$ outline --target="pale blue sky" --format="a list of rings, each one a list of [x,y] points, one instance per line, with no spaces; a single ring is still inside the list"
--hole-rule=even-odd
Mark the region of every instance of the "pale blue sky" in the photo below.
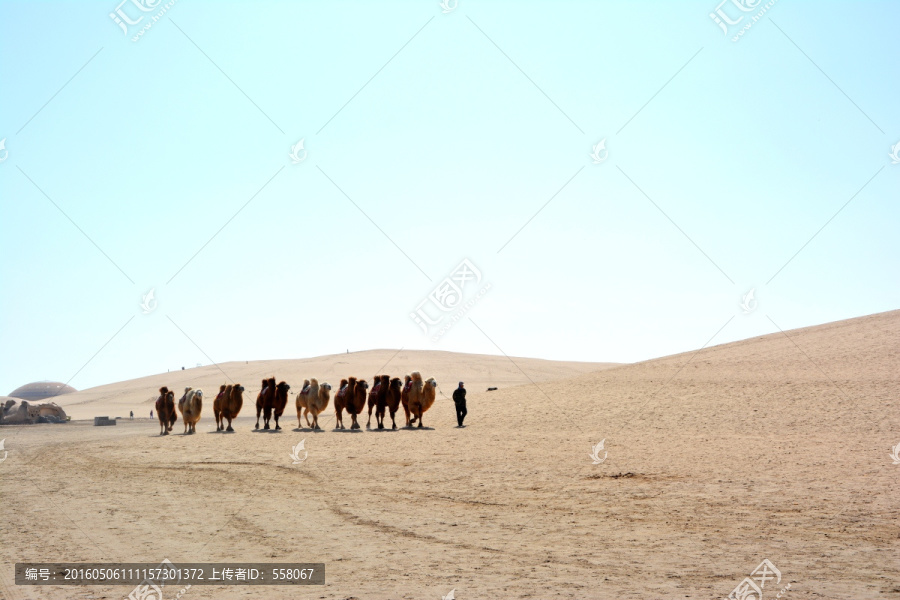
[[[899,308],[900,167],[887,154],[900,139],[900,76],[896,40],[900,3],[779,1],[735,44],[708,18],[717,2],[486,2],[463,0],[445,15],[437,2],[208,2],[180,0],[136,43],[108,17],[118,2],[0,2],[0,135],[9,154],[0,165],[0,274],[2,278],[0,394],[32,380],[61,380],[82,388],[201,363],[299,357],[375,348],[419,348],[585,361],[636,361],[775,331]],[[477,265],[492,288],[438,343],[426,338],[408,314],[465,257]],[[303,137],[309,157],[295,166],[287,153]],[[590,147],[605,137],[609,157],[593,165]],[[752,287],[760,305],[743,315],[739,300]],[[157,310],[142,315],[141,296],[154,288]],[[134,20],[142,14],[130,0],[121,9]],[[734,18],[741,13],[730,1],[721,8]]]

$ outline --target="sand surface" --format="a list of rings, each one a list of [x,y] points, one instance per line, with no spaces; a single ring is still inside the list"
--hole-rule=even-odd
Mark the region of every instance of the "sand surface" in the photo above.
[[[460,378],[470,384],[468,428],[456,429],[452,402],[441,396],[425,417],[426,430],[334,432],[333,417],[323,416],[324,432],[298,431],[289,406],[283,432],[255,432],[247,404],[233,434],[214,434],[208,403],[196,435],[158,437],[158,426],[147,418],[99,428],[85,422],[0,429],[9,456],[0,466],[0,499],[4,508],[0,560],[2,598],[126,598],[127,587],[29,587],[12,585],[15,561],[190,562],[326,562],[325,587],[192,587],[183,598],[441,598],[455,588],[455,598],[568,598],[591,599],[723,598],[765,558],[778,567],[783,580],[764,589],[766,600],[790,583],[784,598],[900,598],[900,469],[888,454],[900,440],[900,310],[710,348],[632,365],[611,366],[402,351],[382,369],[395,350],[298,360],[206,367],[95,388],[59,399],[74,418],[126,415],[130,406],[148,406],[155,387],[191,385],[213,391],[228,377],[242,380],[253,398],[263,375],[295,382],[311,375],[335,381],[345,375],[399,374],[412,367],[437,378],[447,396]],[[308,458],[292,465],[291,447],[304,439]],[[603,463],[593,465],[590,448],[604,438]]]

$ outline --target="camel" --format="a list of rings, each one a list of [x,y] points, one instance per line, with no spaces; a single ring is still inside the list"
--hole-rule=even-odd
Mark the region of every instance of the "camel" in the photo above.
[[[225,390],[221,400],[219,412],[216,416],[217,422],[217,431],[223,431],[233,432],[232,421],[238,414],[242,408],[243,400],[242,394],[245,388],[241,384],[237,384],[225,386]],[[228,422],[227,429],[225,425],[226,418]],[[216,402],[219,402],[218,397]]]
[[[347,380],[341,380],[341,386],[335,397],[336,429],[345,429],[342,419],[342,411],[346,409],[347,413],[351,416],[352,420],[351,429],[361,429],[356,417],[363,411],[366,405],[366,391],[368,387],[368,383],[364,380],[358,380],[354,377],[351,377]]]
[[[390,383],[390,376],[386,375],[383,375],[374,377],[372,391],[369,392],[368,399],[368,414],[367,429],[370,428],[371,419],[373,408],[375,409],[377,428],[384,429],[384,419]]]
[[[322,413],[327,407],[330,399],[330,395],[332,387],[329,383],[323,382],[318,388],[318,393],[316,396],[310,395],[309,406],[309,411],[313,416],[313,421],[312,428],[316,430],[321,429],[318,424],[318,415]],[[317,383],[316,378],[311,381]]]
[[[185,427],[184,434],[192,434],[196,433],[196,424],[200,419],[202,408],[203,391],[200,389],[195,390],[187,388],[184,396],[179,402],[179,408],[181,411]]]
[[[262,380],[261,389],[257,397],[256,405],[257,421],[255,429],[259,429],[260,415],[266,406],[268,406],[265,418],[267,426],[264,428],[268,429],[268,423],[272,404],[272,400],[275,390],[275,377]]]
[[[221,405],[224,400],[225,393],[227,388],[226,384],[221,385],[218,393],[213,403],[213,407],[214,417],[216,421],[217,427],[217,431],[221,430],[220,424],[221,412]]]
[[[308,399],[311,393],[313,393],[310,380],[304,380],[304,382],[300,392],[297,393],[295,403],[297,412],[298,424],[298,429],[302,429],[302,417],[304,413],[306,415],[307,425],[312,426],[308,415],[309,411],[308,404]],[[318,390],[317,389],[313,391],[317,394]]]
[[[185,404],[188,394],[194,389],[189,386],[185,387],[183,396],[179,400],[177,404],[178,409],[181,413],[184,418],[184,412]]]
[[[433,404],[435,400],[435,394],[437,383],[434,378],[430,378],[423,383],[421,374],[418,372],[411,373],[412,385],[409,392],[409,410],[413,415],[412,422],[418,421],[418,428],[423,428],[422,416],[424,412],[428,410]]]
[[[357,420],[357,416],[362,413],[366,406],[368,383],[364,380],[358,380],[354,390],[354,394],[347,399],[346,409],[352,418],[352,424],[351,429],[359,429],[361,428]]]
[[[281,430],[278,420],[283,414],[287,404],[288,396],[288,391],[291,386],[282,380],[275,388],[275,392],[272,401],[272,409],[274,414],[275,426],[275,430]],[[269,417],[268,408],[266,408],[265,415],[265,429],[269,429]]]
[[[395,419],[395,415],[401,403],[403,382],[398,378],[394,378],[389,381],[388,393],[386,399],[386,404],[392,420],[392,430],[396,430],[397,427]],[[382,412],[382,425],[384,416]]]
[[[351,377],[348,379],[341,379],[338,392],[335,395],[334,404],[336,419],[336,429],[345,429],[342,419],[342,414],[348,403],[348,397],[352,397],[355,393],[355,389],[357,381],[355,377]]]
[[[160,395],[155,404],[156,409],[161,428],[160,435],[168,435],[177,419],[177,415],[174,402],[174,392],[170,391],[166,386],[160,388]]]
[[[401,393],[401,401],[406,417],[406,423],[405,427],[411,427],[412,422],[411,419],[411,415],[409,407],[409,399],[412,382],[410,375],[406,375],[404,384]]]
[[[326,409],[330,399],[331,385],[324,381],[320,386],[317,379],[313,378],[305,383],[304,390],[299,394],[296,401],[298,414],[298,428],[302,428],[301,413],[301,409],[309,427],[315,430],[320,430],[318,423],[318,415]],[[310,421],[310,414],[312,414],[312,421]]]

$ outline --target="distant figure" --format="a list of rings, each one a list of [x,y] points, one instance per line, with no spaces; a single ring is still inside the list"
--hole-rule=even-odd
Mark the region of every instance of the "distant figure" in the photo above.
[[[184,365],[181,369],[181,370],[185,370],[185,369]]]
[[[134,415],[133,411],[130,411],[130,420],[133,420],[134,419]]]
[[[460,381],[457,389],[453,393],[453,400],[455,404],[458,423],[458,427],[464,427],[463,421],[467,414],[466,403],[466,391],[464,387],[464,382]]]
[[[153,410],[150,411],[150,417],[152,421],[153,418]]]

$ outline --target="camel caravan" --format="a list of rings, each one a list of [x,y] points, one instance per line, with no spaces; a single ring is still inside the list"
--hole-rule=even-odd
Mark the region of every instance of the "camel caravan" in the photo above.
[[[433,406],[436,398],[437,383],[434,378],[423,379],[421,372],[415,371],[401,379],[387,375],[375,376],[371,391],[367,380],[354,377],[342,379],[334,396],[335,430],[344,430],[343,412],[351,418],[350,430],[361,429],[358,418],[368,408],[367,430],[371,428],[372,414],[374,410],[377,429],[385,429],[385,417],[389,414],[393,430],[398,430],[395,416],[402,405],[406,419],[406,428],[423,428],[422,415]],[[196,434],[196,425],[200,419],[204,395],[202,390],[186,387],[183,395],[176,404],[173,391],[164,386],[159,389],[160,394],[155,405],[160,425],[160,435],[169,435],[178,418],[176,410],[181,413],[184,424],[184,435]],[[262,416],[263,430],[269,430],[274,419],[274,430],[281,430],[279,419],[283,416],[291,386],[284,381],[277,383],[275,377],[261,380],[261,389],[257,396],[255,430],[259,430]],[[302,389],[296,395],[298,429],[302,429],[304,418],[308,428],[321,431],[318,418],[327,408],[331,398],[332,385],[312,378],[304,381]],[[217,432],[233,432],[232,422],[242,409],[244,386],[237,384],[221,385],[213,404]]]

